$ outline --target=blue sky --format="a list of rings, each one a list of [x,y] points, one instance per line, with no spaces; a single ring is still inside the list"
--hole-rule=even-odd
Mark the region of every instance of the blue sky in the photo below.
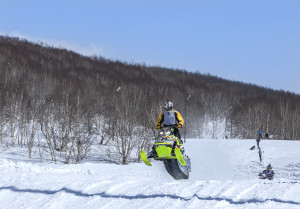
[[[161,0],[31,0],[0,0],[0,35],[16,36],[37,42],[45,42],[51,45],[71,49],[85,55],[97,55],[116,60],[181,69],[193,72],[207,73],[231,80],[240,81],[275,89],[282,89],[300,94],[300,0],[201,0],[195,1]]]

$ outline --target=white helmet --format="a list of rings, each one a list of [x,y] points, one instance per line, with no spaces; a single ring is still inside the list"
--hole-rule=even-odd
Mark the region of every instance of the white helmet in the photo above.
[[[171,111],[173,108],[173,103],[170,101],[166,101],[164,105],[165,110],[167,111]]]

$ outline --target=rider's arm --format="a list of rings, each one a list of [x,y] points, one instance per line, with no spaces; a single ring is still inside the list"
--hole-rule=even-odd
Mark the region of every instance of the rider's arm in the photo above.
[[[156,123],[156,128],[158,128],[159,129],[161,125],[162,122],[163,124],[164,119],[163,114],[165,113],[161,113],[158,118],[158,119]]]
[[[175,112],[176,119],[178,123],[178,127],[181,128],[183,126],[184,122],[183,118],[179,112],[175,110],[174,112]]]

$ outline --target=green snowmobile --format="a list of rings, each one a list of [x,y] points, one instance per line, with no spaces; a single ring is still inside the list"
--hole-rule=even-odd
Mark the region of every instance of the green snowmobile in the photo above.
[[[190,158],[185,155],[183,146],[181,141],[178,137],[174,135],[174,127],[164,127],[159,130],[158,138],[155,141],[154,145],[153,145],[151,154],[147,157],[146,153],[143,149],[140,154],[141,158],[146,165],[151,166],[153,165],[149,162],[149,158],[153,158],[156,160],[162,160],[168,173],[176,179],[188,179],[189,175],[189,172],[191,172],[191,167]]]

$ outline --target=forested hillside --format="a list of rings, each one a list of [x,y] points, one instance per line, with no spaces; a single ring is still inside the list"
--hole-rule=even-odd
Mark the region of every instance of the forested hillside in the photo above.
[[[203,137],[208,136],[212,138],[256,138],[258,129],[271,134],[277,139],[300,140],[300,96],[289,92],[277,91],[239,82],[230,81],[216,77],[174,69],[108,60],[102,57],[88,57],[63,49],[54,48],[42,43],[37,44],[15,38],[0,36],[0,143],[18,144],[27,147],[30,156],[33,148],[43,145],[44,149],[51,153],[52,159],[56,160],[57,153],[63,154],[66,162],[79,162],[88,154],[91,143],[109,144],[113,146],[122,163],[126,162],[134,149],[138,150],[149,146],[149,141],[155,134],[155,122],[165,100],[170,100],[174,102],[175,108],[181,112],[186,122],[187,137]],[[190,99],[186,100],[190,94]],[[43,139],[46,143],[42,144]]]

